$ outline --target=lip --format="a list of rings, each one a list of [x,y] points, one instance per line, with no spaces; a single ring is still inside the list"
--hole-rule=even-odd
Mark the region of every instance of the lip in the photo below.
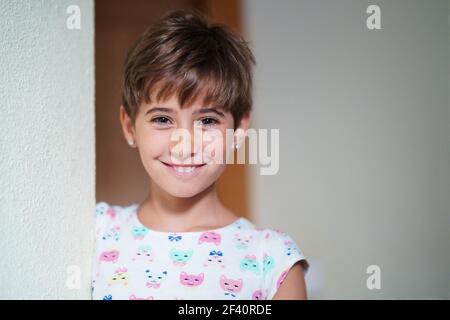
[[[185,179],[189,179],[194,177],[196,176],[202,171],[206,164],[196,165],[174,165],[160,161],[173,175],[179,178]],[[194,171],[188,172],[179,172],[173,167],[195,167]]]

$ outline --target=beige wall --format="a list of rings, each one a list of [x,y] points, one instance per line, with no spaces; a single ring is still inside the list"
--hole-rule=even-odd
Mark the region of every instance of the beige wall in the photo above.
[[[261,224],[278,227],[293,235],[312,264],[307,278],[311,298],[386,298],[450,298],[450,154],[449,131],[449,1],[375,1],[381,7],[382,29],[370,31],[365,26],[367,6],[374,1],[291,1],[245,0],[244,21],[258,61],[256,72],[255,127],[280,128],[280,172],[274,176],[261,176],[252,170],[252,206]],[[377,264],[381,269],[381,290],[368,290],[366,267]]]

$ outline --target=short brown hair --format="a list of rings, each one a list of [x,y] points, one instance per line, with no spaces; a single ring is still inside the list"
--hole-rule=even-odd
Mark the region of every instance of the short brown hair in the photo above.
[[[196,11],[177,10],[168,14],[159,21],[147,28],[137,41],[130,49],[127,54],[124,65],[124,74],[122,92],[122,103],[128,115],[135,122],[139,106],[144,100],[147,104],[151,102],[151,92],[156,94],[156,101],[164,101],[176,94],[181,108],[201,98],[203,103],[214,103],[216,107],[221,107],[232,114],[234,121],[234,128],[236,129],[243,115],[252,110],[252,66],[256,64],[255,59],[246,42],[241,36],[222,24],[210,24],[202,14]]]

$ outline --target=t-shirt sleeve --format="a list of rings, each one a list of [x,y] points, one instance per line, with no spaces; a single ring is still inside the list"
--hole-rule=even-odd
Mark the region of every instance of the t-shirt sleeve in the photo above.
[[[296,262],[301,261],[305,274],[309,268],[309,265],[304,255],[294,240],[287,234],[278,230],[265,229],[264,233],[263,260],[263,275],[264,281],[263,292],[266,293],[266,299],[271,301],[290,269]]]

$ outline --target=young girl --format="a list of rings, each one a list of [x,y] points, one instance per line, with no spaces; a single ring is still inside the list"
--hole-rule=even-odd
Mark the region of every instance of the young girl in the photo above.
[[[306,291],[304,277],[308,264],[294,240],[285,233],[271,229],[258,228],[246,218],[237,216],[222,205],[217,196],[216,182],[224,170],[227,162],[223,155],[242,144],[249,126],[252,101],[252,67],[255,62],[253,55],[244,40],[224,26],[211,24],[198,13],[178,11],[168,15],[147,30],[130,50],[126,57],[120,118],[125,137],[131,147],[136,148],[151,182],[151,192],[143,202],[123,207],[102,202],[96,204],[96,244],[93,264],[92,293],[94,299],[306,299]],[[173,140],[174,132],[181,130],[190,134],[192,140]],[[227,130],[234,129],[233,141],[225,139]],[[204,152],[208,147],[218,152]]]

